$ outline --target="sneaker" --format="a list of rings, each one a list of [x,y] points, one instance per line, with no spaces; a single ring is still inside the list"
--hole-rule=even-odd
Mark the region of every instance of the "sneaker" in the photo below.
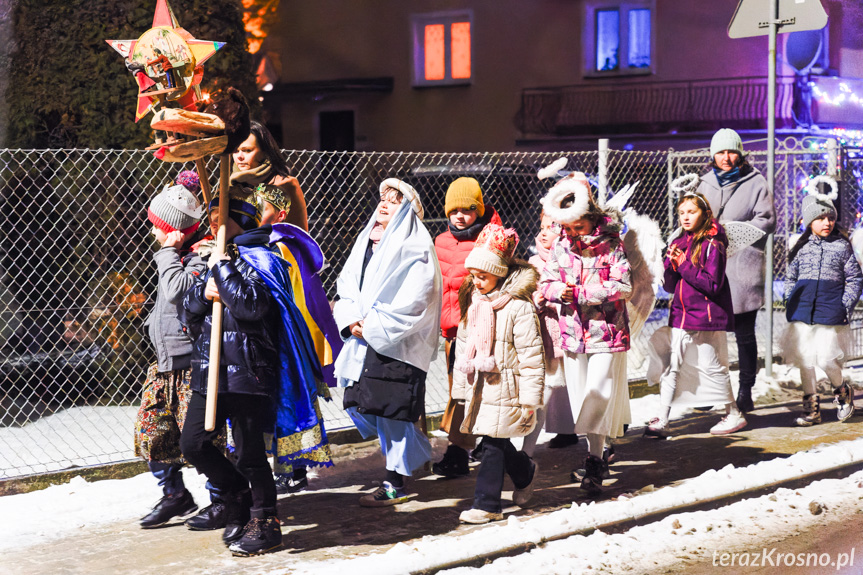
[[[734,433],[742,429],[746,426],[747,422],[742,413],[729,413],[717,424],[710,429],[710,433],[713,435],[725,435]]]
[[[587,492],[591,496],[599,495],[602,491],[602,475],[607,472],[607,466],[603,459],[589,454],[585,461],[584,474],[581,483],[581,488]]]
[[[222,529],[227,525],[227,518],[226,507],[223,501],[220,499],[214,501],[208,506],[201,510],[199,513],[185,521],[185,525],[192,530],[202,530],[200,531]]]
[[[528,485],[522,488],[518,488],[514,490],[512,500],[514,504],[520,507],[524,507],[528,504],[532,497],[535,485],[535,481],[538,471],[538,464],[531,459],[531,464],[532,468]]]
[[[266,553],[281,547],[282,543],[282,537],[279,519],[274,516],[260,518],[251,518],[245,527],[241,538],[230,545],[229,549],[234,556],[246,557]]]
[[[141,527],[147,529],[163,525],[175,517],[182,517],[190,514],[197,510],[198,508],[191,494],[188,490],[184,490],[181,494],[163,496],[160,500],[148,514],[140,520]]]
[[[652,418],[648,423],[644,430],[643,435],[645,437],[654,437],[664,439],[670,437],[670,432],[668,428],[668,422],[664,421],[659,418]]]
[[[397,488],[392,485],[389,481],[383,481],[380,487],[370,494],[362,496],[359,501],[360,505],[364,507],[380,507],[396,505],[405,502],[414,496],[407,493],[403,487]]]
[[[557,434],[548,442],[547,447],[550,449],[558,449],[576,445],[579,443],[579,439],[577,434]]]
[[[473,524],[485,524],[494,521],[499,521],[503,519],[503,514],[499,512],[490,512],[478,509],[469,509],[461,513],[458,520],[462,523]]]
[[[281,495],[298,493],[307,490],[309,484],[307,477],[304,477],[297,479],[292,476],[279,474],[275,476],[275,482],[277,494]]]
[[[441,461],[433,464],[432,469],[434,474],[450,478],[460,477],[469,475],[469,456],[468,451],[450,443]]]
[[[803,414],[796,418],[795,422],[797,426],[807,427],[821,423],[820,402],[820,396],[817,394],[811,394],[803,396]]]
[[[833,403],[837,406],[837,417],[840,422],[845,422],[852,416],[855,410],[853,393],[846,381],[842,385],[834,390],[834,395],[835,395]]]

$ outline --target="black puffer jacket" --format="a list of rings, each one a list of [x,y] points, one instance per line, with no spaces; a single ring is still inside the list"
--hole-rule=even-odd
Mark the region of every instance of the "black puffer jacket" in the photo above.
[[[248,263],[234,255],[231,261],[221,262],[205,274],[185,293],[183,321],[193,338],[191,389],[206,395],[212,317],[212,302],[204,298],[205,284],[210,277],[214,277],[224,307],[219,385],[219,393],[237,393],[274,396],[277,383],[278,355],[276,347],[279,311],[270,290],[257,273]],[[252,245],[247,236],[252,236],[253,231],[234,239],[240,245]],[[229,253],[237,254],[236,249],[229,249]]]

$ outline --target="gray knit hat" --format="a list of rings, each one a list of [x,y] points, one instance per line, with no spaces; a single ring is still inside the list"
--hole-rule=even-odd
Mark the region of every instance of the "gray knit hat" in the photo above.
[[[184,233],[190,233],[195,231],[203,215],[203,208],[193,194],[182,185],[166,186],[162,192],[155,196],[151,201],[148,211],[148,219],[156,227],[168,233],[175,231],[180,231]]]
[[[834,205],[828,197],[822,194],[808,195],[803,199],[802,206],[802,216],[804,228],[808,228],[813,221],[831,213],[836,217],[836,210]]]
[[[718,153],[728,150],[737,152],[742,156],[744,153],[742,139],[735,130],[724,128],[717,131],[712,138],[710,148],[710,152],[711,158]]]

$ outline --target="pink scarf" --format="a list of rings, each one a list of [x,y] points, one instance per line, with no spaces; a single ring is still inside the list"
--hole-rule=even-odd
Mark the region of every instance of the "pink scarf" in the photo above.
[[[550,249],[543,246],[540,242],[539,236],[536,237],[535,247],[538,255],[543,261],[543,262],[547,262],[550,254]]]
[[[454,367],[467,374],[477,371],[482,372],[495,372],[496,366],[492,351],[495,333],[495,311],[502,309],[512,298],[511,294],[504,293],[492,301],[485,295],[480,294],[475,288],[472,294],[472,303],[468,311],[466,327],[468,331],[467,344],[464,355],[457,359]]]
[[[372,241],[372,249],[374,253],[385,231],[385,229],[383,225],[379,223],[376,223],[370,233],[369,239]]]

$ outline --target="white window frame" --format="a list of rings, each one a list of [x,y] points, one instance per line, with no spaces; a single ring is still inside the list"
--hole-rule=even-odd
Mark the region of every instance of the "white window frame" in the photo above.
[[[583,76],[592,78],[626,76],[650,75],[655,73],[656,61],[656,42],[657,16],[655,0],[587,0],[584,5],[583,64]],[[619,32],[620,36],[620,44],[617,70],[603,71],[596,71],[596,12],[604,9],[618,9],[620,16]],[[629,10],[650,9],[651,33],[650,44],[651,62],[649,67],[641,68],[629,68],[628,63],[629,33]]]
[[[412,44],[412,71],[414,87],[425,87],[467,85],[472,84],[475,73],[474,44],[473,40],[475,31],[472,10],[463,10],[416,14],[412,15],[410,20]],[[445,69],[444,80],[425,80],[425,39],[424,32],[425,26],[431,24],[444,24]],[[459,22],[470,22],[470,46],[471,68],[470,78],[452,78],[451,61],[451,24]]]

